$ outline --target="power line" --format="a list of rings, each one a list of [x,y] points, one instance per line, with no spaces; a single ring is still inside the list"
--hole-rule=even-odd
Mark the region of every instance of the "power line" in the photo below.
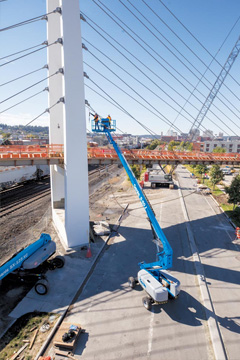
[[[42,42],[44,43],[41,43],[37,45],[30,47],[26,49],[22,50],[19,51],[8,55],[1,58],[0,59],[1,60],[3,60],[4,59],[18,54],[32,49],[46,44],[46,42]]]
[[[167,69],[145,48],[125,29],[115,20],[103,9],[97,3],[96,5],[104,12],[121,28],[141,47],[152,57],[158,62],[160,66],[161,66],[168,72],[183,86],[189,91],[189,89]],[[184,77],[164,59],[150,47],[161,59],[165,62],[175,71],[186,81],[192,86],[194,86]],[[101,36],[113,46],[104,36],[100,33],[88,22],[87,22],[89,26],[90,26]],[[215,116],[227,127],[232,131],[219,117],[210,110],[211,113]],[[98,27],[104,32],[106,33],[106,32],[86,15],[84,13],[84,17],[85,16],[89,19]],[[223,131],[225,130],[221,129],[219,125],[215,125],[217,124],[212,120],[208,118],[213,124]],[[205,94],[204,96],[198,89],[198,91],[205,99]],[[137,34],[130,29],[137,37],[139,37]],[[145,44],[149,47],[149,45],[141,39]],[[196,99],[200,100],[195,95],[194,95]],[[108,33],[107,35],[112,38]],[[127,51],[125,47],[124,49]],[[96,3],[94,0],[94,3]],[[115,38],[114,41],[116,41]]]
[[[156,96],[162,100],[163,101],[165,101],[154,92],[136,78],[124,69],[110,58],[109,59],[109,60],[119,67],[136,81],[140,83],[141,85],[145,87]],[[161,90],[169,97],[179,106],[180,106],[172,97],[163,90],[153,81],[134,64],[126,57],[120,52],[127,60],[131,63],[143,74],[151,81]],[[194,120],[192,121],[188,119],[184,116],[184,118],[192,124],[193,124],[195,119],[190,113],[185,110],[184,111]],[[86,39],[87,42],[103,55],[105,54],[100,50],[97,48],[87,40]],[[99,61],[109,70],[105,63],[101,62],[97,57],[98,62]],[[168,105],[176,111],[177,111],[173,106],[166,102]],[[177,92],[179,96],[180,94],[181,98],[183,96],[181,94]],[[94,68],[92,68],[93,70],[97,72],[98,71]],[[198,108],[193,105],[191,106],[195,107],[198,111]],[[88,50],[91,54],[93,56],[95,55],[93,54]],[[203,125],[202,127],[206,130],[207,130]],[[119,50],[114,47],[118,52]],[[100,72],[99,75],[103,76]],[[117,86],[115,85],[117,84],[113,83],[114,86]],[[180,130],[176,128],[176,130],[177,130],[179,131]],[[91,66],[87,64],[87,65],[91,67]],[[106,80],[110,81],[109,79]],[[116,75],[116,73],[113,74]]]
[[[28,123],[24,126],[27,126],[36,120],[44,114],[48,112],[50,112],[51,109],[61,102],[64,102],[64,98],[60,98],[57,102],[50,107],[48,108],[43,112],[39,115],[33,119]]]
[[[46,91],[47,90],[48,92],[48,88],[46,88],[42,90],[23,100],[17,103],[12,106],[8,107],[8,108],[3,110],[3,111],[0,112],[0,114],[5,112],[14,107],[15,107],[20,104],[38,95],[44,91]]]
[[[46,42],[45,41],[46,45],[40,48],[28,53],[17,58],[11,60],[5,63],[0,65],[0,67],[4,66],[10,63],[20,59],[22,58],[30,55],[44,49],[53,45],[59,43],[59,39],[54,42],[50,44],[49,44]]]
[[[37,72],[43,69],[48,69],[48,65],[46,65],[40,68],[25,74],[21,76],[11,80],[5,83],[1,84],[0,85],[1,86],[3,86],[18,80],[22,78]]]
[[[117,107],[123,112],[129,116],[133,119],[142,127],[153,136],[152,134],[155,133],[147,127],[138,120],[133,116],[125,109],[114,99],[104,90],[97,84],[93,81],[90,78],[89,80],[94,83],[95,87],[96,86],[112,100],[117,104],[117,106],[115,105]],[[110,101],[94,90],[89,86],[85,84],[85,86],[86,86],[99,95],[111,103]],[[155,134],[156,136],[158,135],[156,134]]]
[[[191,69],[187,66],[161,41],[136,15],[124,4],[123,4],[140,22],[141,23],[166,47],[167,47],[170,52],[190,71],[199,81],[201,81],[201,77],[200,79],[196,74],[193,73]],[[119,20],[134,34],[147,46],[159,56],[162,58],[157,52],[144,41],[143,41],[141,37],[140,37],[127,25],[115,14],[113,14],[111,10],[99,0],[98,0],[105,8]],[[91,0],[103,11],[119,26],[123,29],[121,25],[120,25],[103,9],[97,4],[95,0]],[[209,91],[210,89],[206,84],[202,82],[207,88]],[[211,84],[210,81],[207,80],[209,84]],[[237,116],[235,113],[233,114],[236,116]],[[214,115],[217,117],[215,113]],[[122,4],[121,0],[119,0],[121,2]],[[125,28],[124,31],[126,31]],[[128,35],[130,34],[128,33],[127,33]],[[174,69],[175,71],[177,70],[175,69]],[[232,120],[230,119],[229,119],[230,121]],[[136,41],[134,38],[133,39]],[[223,101],[222,102],[224,105]],[[219,120],[222,122],[220,119]]]
[[[25,25],[41,20],[46,20],[46,16],[47,16],[55,12],[56,12],[56,10],[51,12],[29,19],[26,20],[9,26],[4,28],[2,28],[1,27],[0,32],[8,30],[21,26]]]
[[[207,80],[209,84],[211,84],[205,76],[205,72],[206,73],[208,69],[213,75],[217,77],[217,75],[209,68],[212,63],[214,59],[211,62],[209,66],[183,41],[162,19],[144,0],[142,0],[147,7],[164,23],[183,44],[196,56],[198,60],[202,62],[206,68],[206,69],[203,74],[194,66],[188,60],[182,53],[178,51],[178,49],[170,42],[168,40],[146,17],[132,4],[130,0],[127,0],[138,13],[148,22],[149,22],[154,29],[169,43],[174,47],[174,49],[180,53],[184,58],[186,60],[192,65],[194,69],[198,71],[201,75],[198,82],[193,91],[194,92],[196,88],[199,84],[201,82],[205,85],[202,80],[203,78]],[[136,17],[141,24],[148,29],[149,32],[153,35],[162,43],[162,41],[144,24],[127,6],[120,0],[119,0],[122,5],[130,11],[132,15]],[[221,47],[222,47],[228,37],[236,24],[236,22],[225,39]],[[222,101],[221,101],[234,115],[238,117],[229,107],[227,104]],[[219,92],[230,104],[234,107],[234,106],[224,95]],[[225,83],[224,85],[227,89],[231,91],[231,90]],[[181,109],[184,109],[185,105],[184,107]]]
[[[118,42],[114,39],[108,34],[100,27],[93,21],[92,22],[111,38],[119,45],[123,48],[135,58],[142,64],[146,67],[152,72],[159,78],[164,82],[166,82],[162,79],[155,73],[137,58],[130,52]],[[139,68],[132,62],[110,42],[95,28],[88,22],[86,23],[91,27],[113,47],[132,64],[136,67]],[[213,124],[223,131],[225,131],[224,130],[212,120],[208,118]],[[176,78],[176,79],[182,85],[189,91],[187,87]],[[101,52],[101,51],[91,44],[91,45],[99,51]],[[170,87],[176,92],[169,84],[166,84]],[[83,38],[83,39],[89,43],[90,43],[89,41]],[[89,17],[84,14],[87,18],[91,20]],[[155,57],[154,59],[158,62],[158,61]],[[144,47],[143,49],[148,52]],[[216,116],[211,110],[209,111],[214,114]],[[196,99],[198,99],[195,95]],[[143,72],[140,70],[139,70],[139,71]],[[159,64],[161,65],[160,62]],[[202,127],[204,128],[203,125]],[[193,104],[192,106],[194,106]],[[105,67],[105,64],[104,65]]]
[[[163,2],[162,0],[158,0],[167,10],[184,28],[197,42],[216,62],[222,67],[221,63],[216,59],[215,58],[207,49],[193,34],[175,15]],[[235,26],[239,20],[240,19],[240,15],[234,24],[233,27],[230,31],[232,31],[232,30]],[[230,75],[234,81],[235,81],[240,85],[234,78]]]
[[[100,62],[121,81],[128,87],[144,101],[158,113],[165,119],[163,119],[158,116],[161,120],[169,125],[169,124],[173,124],[159,111],[150,103],[142,96],[133,88],[127,83],[119,76],[113,71],[105,64],[99,59],[98,58],[96,59]],[[175,125],[173,125],[178,132],[181,133],[182,131]],[[145,109],[146,107],[138,101]],[[93,56],[95,55],[90,52]],[[116,87],[117,85],[113,83]],[[130,96],[129,93],[128,96]]]
[[[62,72],[62,69],[60,69],[53,74],[37,82],[32,85],[9,97],[0,102],[0,104],[1,104],[20,94],[33,87],[48,79],[57,74]]]

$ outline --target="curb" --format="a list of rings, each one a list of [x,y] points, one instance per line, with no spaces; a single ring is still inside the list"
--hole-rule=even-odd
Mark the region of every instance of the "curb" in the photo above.
[[[181,204],[185,220],[186,228],[189,241],[192,253],[195,268],[202,299],[203,304],[205,308],[205,312],[208,325],[214,353],[216,360],[222,360],[227,359],[226,351],[224,345],[221,333],[217,322],[217,318],[211,298],[207,284],[203,266],[200,258],[194,237],[191,227],[187,210],[184,200],[181,188],[178,186],[178,190],[181,196],[180,199]]]
[[[210,196],[215,203],[219,208],[220,210],[225,216],[228,220],[229,222],[233,227],[234,228],[236,229],[236,226],[225,212],[216,200],[211,194]]]

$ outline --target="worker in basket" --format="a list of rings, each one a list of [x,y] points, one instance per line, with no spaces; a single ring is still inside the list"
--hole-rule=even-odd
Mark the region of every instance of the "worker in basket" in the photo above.
[[[99,116],[96,112],[95,114],[90,113],[93,117],[94,115],[95,129],[95,130],[98,129],[99,131]]]
[[[112,120],[110,115],[108,115],[107,118],[109,120],[109,124],[108,127],[111,128],[111,120]]]

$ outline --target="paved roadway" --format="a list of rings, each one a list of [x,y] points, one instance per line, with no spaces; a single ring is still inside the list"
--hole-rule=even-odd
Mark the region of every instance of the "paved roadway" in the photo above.
[[[69,315],[67,320],[71,322],[79,322],[87,332],[81,336],[75,353],[77,358],[89,360],[94,359],[171,359],[215,359],[204,303],[201,303],[201,297],[192,256],[187,235],[185,222],[178,190],[160,189],[145,189],[160,224],[173,248],[174,256],[172,272],[181,282],[182,288],[179,298],[161,306],[155,306],[148,312],[142,305],[143,292],[139,286],[134,291],[128,287],[127,280],[129,276],[137,274],[139,260],[152,261],[155,257],[155,245],[151,242],[152,236],[145,214],[133,190],[127,194],[115,194],[119,203],[123,206],[130,202],[130,216],[124,220],[118,235],[113,238]],[[221,213],[212,199],[198,194],[191,194],[196,188],[186,169],[180,167],[177,171],[192,228],[207,278],[208,285],[218,319],[228,358],[233,360],[238,359],[239,341],[239,301],[240,294],[238,245],[234,243],[234,230]]]
[[[227,220],[225,216],[219,209],[211,197],[196,194],[185,197],[185,201],[191,223],[191,225],[204,269],[211,297],[218,319],[219,326],[228,359],[239,359],[240,319],[239,300],[240,302],[240,278],[239,274],[240,266],[239,241],[235,241],[235,236],[233,228]],[[188,172],[181,167],[177,171],[179,175],[180,184],[187,189],[183,190],[183,196],[188,194],[191,187],[194,180],[188,179]]]

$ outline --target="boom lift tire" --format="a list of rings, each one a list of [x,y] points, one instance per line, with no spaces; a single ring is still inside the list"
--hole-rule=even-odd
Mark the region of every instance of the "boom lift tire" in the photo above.
[[[53,266],[56,268],[62,268],[64,266],[65,262],[65,260],[63,256],[56,256],[52,261]]]
[[[35,285],[35,289],[36,293],[40,295],[44,295],[47,294],[48,290],[48,281],[46,279],[42,279],[38,281]]]
[[[143,306],[148,310],[150,310],[152,306],[152,300],[147,296],[145,297],[143,297],[142,300]]]
[[[134,277],[129,277],[128,281],[129,285],[132,289],[134,289],[136,285],[136,279],[135,281]]]

